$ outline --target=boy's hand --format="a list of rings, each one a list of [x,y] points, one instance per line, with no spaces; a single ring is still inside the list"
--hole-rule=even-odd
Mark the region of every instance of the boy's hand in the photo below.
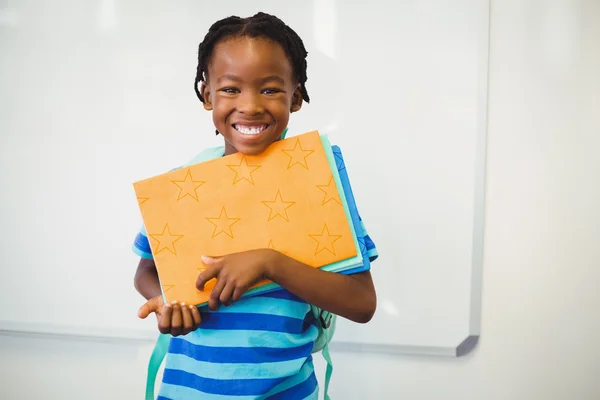
[[[199,326],[201,321],[201,317],[197,307],[175,302],[164,304],[162,296],[157,296],[148,300],[138,311],[138,317],[144,319],[152,313],[156,314],[159,330],[162,334],[170,334],[173,336],[185,335],[192,331],[196,330]]]
[[[238,301],[245,292],[251,287],[257,283],[265,279],[269,269],[279,253],[271,249],[260,249],[237,253],[219,257],[213,257],[203,256],[202,261],[207,265],[207,269],[201,272],[197,279],[196,286],[198,290],[204,290],[204,285],[213,278],[218,279],[209,298],[208,305],[211,310],[216,310],[220,302],[226,306],[230,305],[234,301]]]

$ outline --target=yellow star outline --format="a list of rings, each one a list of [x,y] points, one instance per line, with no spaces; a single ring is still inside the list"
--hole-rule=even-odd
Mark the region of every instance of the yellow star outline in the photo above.
[[[145,202],[149,200],[149,198],[147,197],[137,197],[138,203],[139,207],[140,206],[145,203]]]
[[[301,165],[303,167],[308,170],[308,167],[306,158],[315,151],[313,150],[304,150],[301,145],[299,139],[297,139],[294,148],[290,150],[288,149],[284,149],[282,150],[286,155],[290,157],[290,160],[288,165],[288,169],[297,164]]]
[[[218,218],[207,218],[208,221],[215,226],[212,237],[213,238],[222,233],[224,233],[230,237],[234,239],[233,233],[231,227],[241,219],[239,218],[229,218],[226,212],[225,207],[223,207],[220,214]]]
[[[332,175],[329,182],[327,185],[317,185],[318,189],[325,193],[325,196],[323,200],[322,205],[324,205],[330,201],[334,201],[341,205],[341,202],[339,197],[339,193],[334,181],[333,176]]]
[[[283,201],[280,191],[279,189],[273,201],[263,201],[263,204],[270,208],[270,214],[267,221],[270,221],[276,217],[279,216],[285,220],[289,222],[289,218],[287,213],[287,209],[294,205],[296,202],[287,202]]]
[[[149,236],[158,242],[156,249],[155,254],[159,254],[162,251],[166,249],[175,255],[176,255],[176,250],[174,244],[184,236],[182,235],[173,235],[170,230],[168,224],[166,224],[161,234],[150,234]]]
[[[175,180],[171,182],[179,187],[180,191],[177,200],[179,201],[186,196],[191,196],[194,200],[198,201],[197,189],[205,183],[205,181],[194,181],[189,168],[186,174],[184,180]]]
[[[163,291],[164,292],[166,293],[167,292],[174,287],[176,286],[174,285],[162,285]]]
[[[330,234],[329,229],[325,223],[322,231],[320,235],[314,234],[309,234],[310,237],[317,242],[317,248],[315,252],[315,255],[319,254],[321,251],[325,250],[329,251],[332,255],[335,255],[335,250],[333,244],[343,236],[339,235],[334,235]]]
[[[233,185],[243,180],[245,180],[254,185],[252,173],[261,167],[260,165],[248,165],[246,157],[242,157],[240,164],[236,165],[228,165],[229,168],[233,170],[236,174],[234,178]]]

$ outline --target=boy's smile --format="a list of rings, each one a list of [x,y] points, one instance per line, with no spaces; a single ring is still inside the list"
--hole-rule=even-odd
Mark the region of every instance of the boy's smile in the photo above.
[[[250,121],[241,121],[236,123],[231,124],[232,128],[237,131],[238,141],[245,143],[250,146],[254,145],[259,144],[265,141],[265,137],[269,138],[269,128],[271,125],[267,123],[258,123]],[[228,138],[228,142],[232,142]],[[268,142],[272,144],[272,141]]]
[[[202,92],[205,99],[205,109],[213,111],[213,121],[218,131],[225,137],[227,155],[238,151],[244,154],[253,155],[259,154],[280,137],[288,124],[290,112],[299,110],[302,104],[302,98],[298,84],[295,80],[290,62],[283,49],[278,43],[262,38],[235,37],[226,39],[215,46],[209,66],[207,81],[202,86]]]

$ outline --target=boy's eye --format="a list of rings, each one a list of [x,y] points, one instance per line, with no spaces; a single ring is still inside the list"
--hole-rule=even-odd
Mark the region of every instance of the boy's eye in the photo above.
[[[223,92],[228,93],[239,93],[239,90],[236,88],[224,88],[220,90]]]
[[[267,89],[263,89],[262,92],[264,94],[273,94],[282,92],[282,90],[274,88],[271,88]]]

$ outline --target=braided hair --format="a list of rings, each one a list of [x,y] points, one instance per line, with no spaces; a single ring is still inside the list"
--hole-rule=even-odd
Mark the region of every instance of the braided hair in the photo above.
[[[260,12],[251,17],[243,18],[232,16],[215,22],[210,28],[203,41],[199,44],[198,53],[198,61],[194,89],[201,102],[205,101],[198,88],[199,83],[207,80],[208,68],[209,61],[215,46],[219,41],[228,37],[245,36],[253,38],[261,37],[269,39],[281,45],[291,64],[294,77],[299,84],[303,100],[308,103],[310,99],[305,86],[307,79],[307,64],[306,60],[307,52],[301,39],[296,32],[275,16]]]

